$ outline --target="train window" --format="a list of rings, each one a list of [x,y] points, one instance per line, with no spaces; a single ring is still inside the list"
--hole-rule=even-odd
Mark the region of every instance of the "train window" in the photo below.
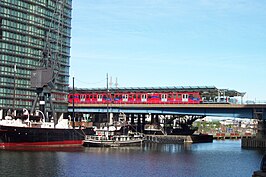
[[[95,100],[96,99],[96,95],[94,95]]]
[[[94,98],[92,97],[94,96],[90,95],[90,99]]]
[[[98,96],[98,100],[101,100],[103,96],[100,94]]]
[[[81,101],[85,101],[86,95],[80,95],[80,99]]]
[[[140,97],[142,96],[138,95],[138,99],[140,99]]]
[[[142,102],[146,102],[147,100],[147,95],[146,94],[142,94],[141,96],[141,100]]]
[[[70,99],[74,98],[73,97],[73,95],[70,95]]]
[[[189,98],[193,98],[193,95],[191,94],[189,94]]]
[[[178,94],[178,98],[181,98],[181,94]]]
[[[166,102],[167,100],[167,95],[166,94],[162,94],[161,97],[161,101]]]
[[[148,95],[149,100],[151,97],[151,95]]]
[[[130,100],[132,97],[132,95],[129,95]]]
[[[136,97],[135,93],[133,96],[134,100]]]
[[[128,101],[128,95],[127,94],[123,94],[122,97],[122,101]]]
[[[188,97],[188,94],[183,94],[182,99],[182,101],[187,101]]]
[[[168,94],[168,98],[172,98],[172,95],[170,94]]]
[[[176,99],[176,94],[173,94],[173,98]]]

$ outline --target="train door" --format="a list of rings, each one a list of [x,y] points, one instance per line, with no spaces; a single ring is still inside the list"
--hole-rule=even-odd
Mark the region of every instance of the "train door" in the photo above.
[[[97,100],[98,102],[102,102],[102,97],[104,97],[100,94],[98,95],[97,96]]]
[[[82,94],[81,96],[80,94],[80,100],[81,102],[85,102],[86,95]]]
[[[141,96],[141,100],[142,102],[146,102],[147,100],[147,95],[146,94],[142,94]]]
[[[128,94],[123,94],[122,96],[122,100],[123,102],[127,102],[128,100]]]
[[[166,102],[167,100],[167,95],[166,94],[162,94],[161,96],[161,100],[162,102]]]
[[[182,102],[188,102],[188,94],[182,94]]]

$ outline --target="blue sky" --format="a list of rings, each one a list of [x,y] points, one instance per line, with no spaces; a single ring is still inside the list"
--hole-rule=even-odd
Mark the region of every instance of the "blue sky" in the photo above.
[[[73,0],[70,74],[75,76],[75,86],[85,88],[106,87],[106,72],[114,81],[117,77],[119,87],[196,86],[214,86],[224,89],[234,89],[241,92],[247,92],[245,99],[266,100],[266,4],[264,0],[166,0]]]

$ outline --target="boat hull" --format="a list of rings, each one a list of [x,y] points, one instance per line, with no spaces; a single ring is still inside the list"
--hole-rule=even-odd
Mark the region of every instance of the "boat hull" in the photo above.
[[[83,140],[84,140],[86,135],[90,135],[94,134],[94,132],[92,128],[80,129],[66,129],[44,128],[32,128],[26,127],[4,126],[0,126],[0,147],[4,148],[5,147],[28,146],[67,146],[82,145]]]
[[[89,147],[118,147],[133,146],[137,146],[142,144],[143,142],[143,140],[138,140],[122,141],[114,141],[110,140],[102,141],[89,140],[85,140],[83,143],[84,146]]]

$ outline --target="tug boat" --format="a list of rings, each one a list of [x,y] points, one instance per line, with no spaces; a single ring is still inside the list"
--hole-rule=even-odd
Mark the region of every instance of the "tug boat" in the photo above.
[[[125,134],[117,134],[118,131],[116,130],[110,130],[110,128],[106,129],[96,130],[96,135],[90,136],[92,135],[88,135],[86,136],[84,141],[83,142],[83,146],[88,147],[113,147],[132,146],[137,146],[141,145],[144,141],[144,135],[140,133],[136,132],[128,132]]]

